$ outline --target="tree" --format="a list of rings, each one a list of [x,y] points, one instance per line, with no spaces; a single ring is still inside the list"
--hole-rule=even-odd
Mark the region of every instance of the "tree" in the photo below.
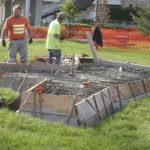
[[[146,6],[134,5],[133,8],[135,11],[134,15],[132,12],[132,14],[133,19],[136,23],[136,28],[140,30],[146,35],[150,35],[150,2],[148,2]]]
[[[61,12],[63,12],[65,14],[67,19],[68,19],[69,23],[76,17],[78,17],[80,13],[80,11],[75,4],[73,0],[62,0],[64,3],[61,8]]]
[[[95,22],[96,24],[103,25],[109,21],[109,8],[107,6],[107,0],[96,0],[96,4],[95,9],[96,13]]]

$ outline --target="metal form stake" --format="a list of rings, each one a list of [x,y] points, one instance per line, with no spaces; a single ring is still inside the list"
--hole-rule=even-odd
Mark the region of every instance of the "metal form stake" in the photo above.
[[[17,90],[17,92],[20,92],[20,90],[27,77],[25,76],[22,82]]]
[[[29,98],[31,96],[32,92],[30,92],[28,96],[26,98],[23,103],[19,109],[20,110],[15,111],[18,113],[21,111]]]
[[[53,60],[51,71],[51,77],[53,72],[54,66],[54,64],[56,60],[56,57],[52,57],[52,62]]]

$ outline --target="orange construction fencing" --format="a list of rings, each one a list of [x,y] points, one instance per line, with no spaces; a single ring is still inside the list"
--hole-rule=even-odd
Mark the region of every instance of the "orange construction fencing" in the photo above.
[[[106,47],[113,47],[113,50],[121,50],[125,51],[143,53],[150,54],[150,36],[144,36],[141,31],[136,30],[138,29],[130,28],[113,29],[109,29],[100,27],[101,32],[102,34],[103,42],[103,46]],[[66,38],[70,39],[87,40],[85,32],[90,31],[91,33],[94,31],[94,27],[84,27],[76,25],[64,25],[62,26],[61,27],[61,34]],[[33,38],[46,38],[48,28],[46,27],[32,27]]]

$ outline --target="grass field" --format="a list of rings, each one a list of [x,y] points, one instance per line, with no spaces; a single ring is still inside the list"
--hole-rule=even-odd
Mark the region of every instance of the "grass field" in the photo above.
[[[110,117],[99,123],[94,127],[84,129],[80,129],[73,127],[68,127],[62,124],[58,123],[52,123],[40,120],[41,119],[35,119],[26,115],[11,112],[6,109],[0,109],[0,149],[3,150],[61,150],[121,150],[149,150],[150,148],[150,98],[145,98],[145,99],[137,101],[130,102],[122,111]]]
[[[150,65],[150,54],[137,53],[131,52],[122,51],[121,49],[117,49],[117,50],[113,47],[104,47],[101,49],[96,51],[99,58],[101,58],[111,60],[116,60],[121,61],[130,62],[138,64],[146,65]],[[62,42],[62,55],[69,54],[87,54],[90,56],[92,56],[89,45],[87,44],[82,44],[72,40],[66,40]],[[43,40],[34,40],[34,42],[30,45],[28,45],[29,60],[34,59],[34,56],[39,55],[47,55],[48,53],[48,52],[45,48],[45,41]],[[4,62],[6,57],[8,57],[8,44],[7,42],[7,47],[5,48],[2,47],[0,43],[0,55],[1,53],[0,61],[3,62]]]
[[[20,94],[18,93],[12,89],[10,88],[0,88],[0,96],[4,97],[6,99],[6,103],[8,103],[16,98],[18,98],[16,97]]]
[[[144,98],[146,99],[131,102],[120,112],[107,118],[93,127],[84,129],[80,129],[78,128],[65,126],[64,124],[47,122],[42,120],[33,118],[26,115],[14,113],[6,109],[0,109],[0,150],[65,150],[149,150],[150,148],[150,98]],[[150,65],[150,55],[146,54],[138,53],[125,52],[120,50],[114,50],[114,48],[104,48],[97,51],[97,55],[101,58],[113,60],[126,61],[146,65]],[[70,40],[65,40],[62,44],[62,51],[63,55],[68,54],[88,54],[90,57],[91,55],[90,49],[88,44],[80,44],[74,41]],[[29,60],[34,59],[34,55],[47,55],[48,51],[44,48],[45,40],[36,40],[30,45],[28,45]],[[6,57],[8,57],[8,42],[7,47],[3,48],[0,44],[0,55],[1,53],[0,61],[4,62]]]

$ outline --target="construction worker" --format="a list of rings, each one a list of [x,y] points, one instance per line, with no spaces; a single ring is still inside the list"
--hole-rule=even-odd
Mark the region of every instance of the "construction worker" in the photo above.
[[[5,23],[1,34],[2,42],[2,46],[5,47],[6,47],[5,36],[6,38],[6,31],[8,31],[8,39],[10,40],[9,45],[9,49],[8,47],[9,52],[9,56],[8,63],[16,62],[17,61],[16,57],[18,51],[20,55],[20,62],[22,63],[26,63],[28,58],[27,45],[26,39],[25,36],[25,29],[27,29],[30,38],[29,40],[29,44],[32,43],[32,36],[30,27],[28,21],[26,17],[21,15],[21,8],[17,3],[13,8],[13,15],[7,18]]]
[[[46,43],[46,48],[48,49],[49,53],[49,63],[53,64],[51,63],[53,63],[53,59],[51,58],[56,57],[56,61],[55,62],[56,64],[60,64],[61,62],[61,50],[60,41],[64,39],[63,38],[60,34],[60,25],[64,20],[65,19],[65,15],[62,13],[60,13],[58,14],[56,19],[50,23],[47,36]]]

